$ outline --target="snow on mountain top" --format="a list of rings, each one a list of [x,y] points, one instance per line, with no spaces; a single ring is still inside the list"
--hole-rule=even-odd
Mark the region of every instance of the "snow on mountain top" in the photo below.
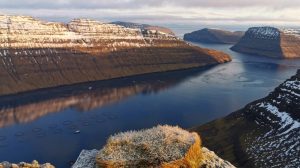
[[[293,35],[299,37],[300,37],[300,29],[296,29],[286,28],[281,29],[273,27],[265,26],[267,27],[253,27],[248,29],[247,34],[253,37],[260,38],[267,38],[275,39],[279,37],[281,32],[282,33],[289,35]]]
[[[277,39],[280,35],[280,30],[276,28],[272,27],[251,27],[253,28],[249,28],[247,32],[246,33],[246,34],[251,36],[252,37],[260,38],[265,39]]]
[[[256,112],[257,114],[255,121],[260,126],[268,131],[256,137],[249,133],[247,142],[250,142],[247,148],[247,152],[254,161],[256,167],[269,167],[266,165],[275,165],[272,167],[299,167],[300,159],[300,122],[298,117],[293,113],[298,113],[300,94],[300,87],[299,72],[298,75],[293,77],[285,82],[277,88],[275,90],[268,98],[250,107],[250,112]],[[255,137],[253,140],[248,140],[254,137]]]
[[[292,34],[300,34],[300,29],[293,29],[289,28],[285,28],[281,30],[285,33]]]
[[[282,29],[282,33],[283,32],[286,34],[295,36],[300,38],[300,29],[293,29],[287,28],[289,29]]]

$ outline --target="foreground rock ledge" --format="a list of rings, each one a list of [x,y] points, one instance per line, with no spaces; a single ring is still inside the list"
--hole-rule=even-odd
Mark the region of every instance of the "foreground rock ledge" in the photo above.
[[[4,162],[0,163],[0,168],[55,168],[54,166],[49,163],[41,164],[40,164],[35,160],[31,163],[29,163],[21,162],[17,164],[6,162]]]
[[[212,152],[205,148],[201,147],[201,140],[198,134],[186,131],[178,127],[164,126],[158,126],[150,129],[139,131],[133,131],[117,134],[109,138],[106,145],[99,151],[95,150],[87,151],[88,150],[83,150],[76,162],[72,167],[75,168],[81,168],[108,167],[112,168],[123,167],[154,167],[169,168],[184,167],[188,168],[209,167],[235,167],[229,163],[219,158]]]

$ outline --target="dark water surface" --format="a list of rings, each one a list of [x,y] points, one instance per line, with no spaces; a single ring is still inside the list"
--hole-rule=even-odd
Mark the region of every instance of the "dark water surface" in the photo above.
[[[205,47],[221,50],[230,54],[234,58],[231,63],[206,68],[147,75],[135,77],[58,88],[38,91],[33,93],[28,93],[16,96],[0,97],[0,161],[7,160],[11,162],[30,161],[36,159],[42,162],[51,162],[59,168],[70,167],[70,163],[75,160],[82,149],[101,149],[108,136],[117,132],[135,129],[148,128],[160,124],[178,125],[185,128],[199,125],[224,116],[242,107],[252,101],[265,96],[279,84],[292,75],[296,73],[297,68],[300,68],[300,60],[279,60],[236,53],[229,50],[230,45],[218,45],[196,44]]]

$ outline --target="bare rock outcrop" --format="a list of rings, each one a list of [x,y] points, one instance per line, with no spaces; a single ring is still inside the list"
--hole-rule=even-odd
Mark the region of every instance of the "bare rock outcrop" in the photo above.
[[[177,38],[176,36],[159,31],[152,31],[152,29],[141,31],[141,29],[127,28],[119,25],[104,23],[98,21],[87,19],[75,19],[66,24],[53,22],[46,22],[26,16],[14,16],[0,15],[0,95],[12,94],[39,89],[92,81],[109,79],[142,74],[175,70],[200,67],[209,65],[213,65],[230,61],[231,59],[227,54],[213,50],[204,49],[192,46]]]
[[[252,27],[254,28],[249,28],[241,40],[234,46],[231,49],[238,52],[255,55],[271,57],[276,58],[300,58],[300,31],[295,29],[280,29],[273,27]]]
[[[0,163],[0,168],[55,168],[54,166],[49,163],[41,164],[40,164],[35,160],[33,161],[31,162],[33,163],[29,163],[21,162],[17,164],[13,163],[5,162]]]

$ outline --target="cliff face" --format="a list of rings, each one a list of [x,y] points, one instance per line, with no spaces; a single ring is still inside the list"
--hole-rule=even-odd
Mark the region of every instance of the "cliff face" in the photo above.
[[[238,42],[242,37],[244,34],[244,32],[240,31],[233,32],[224,30],[214,29],[210,29],[207,28],[200,30],[185,34],[184,36],[184,40],[196,42],[210,43],[225,44],[234,44]]]
[[[291,29],[281,29],[270,27],[253,27],[248,30],[240,41],[234,46],[231,49],[235,51],[250,54],[265,56],[276,58],[300,58],[300,31]]]
[[[243,109],[228,116],[223,119],[217,120],[194,129],[201,133],[205,145],[214,150],[215,149],[220,156],[234,163],[238,166],[251,167],[300,167],[300,155],[299,151],[300,147],[300,94],[300,69],[297,74],[283,83],[272,92],[267,97],[249,104]]]
[[[230,57],[223,53],[191,46],[171,35],[150,30],[142,31],[139,29],[126,28],[118,25],[102,23],[101,22],[87,19],[75,19],[68,24],[47,22],[42,21],[24,16],[0,16],[0,95],[10,94],[37,89],[84,82],[109,79],[133,75],[174,70],[198,67],[226,62],[230,61]]]

